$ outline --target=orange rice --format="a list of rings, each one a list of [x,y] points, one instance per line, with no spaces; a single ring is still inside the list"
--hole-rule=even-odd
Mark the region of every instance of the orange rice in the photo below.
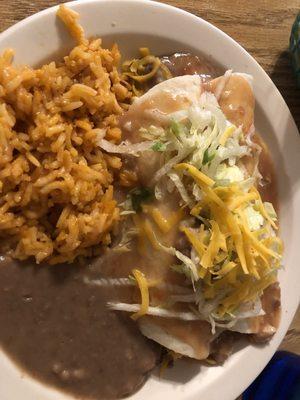
[[[119,142],[121,134],[118,124],[118,116],[127,108],[132,96],[130,89],[118,72],[120,53],[116,44],[110,50],[101,48],[101,39],[87,40],[81,27],[78,23],[78,14],[61,5],[57,14],[65,24],[78,44],[61,63],[52,62],[37,69],[24,66],[20,67],[12,65],[13,50],[6,50],[0,58],[0,238],[6,252],[9,248],[12,256],[22,260],[34,256],[37,263],[44,261],[50,263],[71,262],[79,255],[92,256],[96,250],[110,243],[110,232],[119,219],[119,211],[113,196],[113,181],[121,167],[121,161],[118,157],[105,154],[95,144],[101,136],[113,142]]]

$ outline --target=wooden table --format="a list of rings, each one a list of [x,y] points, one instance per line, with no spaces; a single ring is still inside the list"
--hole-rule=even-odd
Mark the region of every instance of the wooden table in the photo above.
[[[203,18],[217,26],[236,40],[255,58],[270,76],[282,94],[291,110],[299,129],[300,127],[300,90],[296,88],[294,79],[291,73],[288,51],[289,36],[292,23],[297,13],[300,9],[300,0],[218,0],[170,0],[166,3],[182,8]],[[0,32],[18,21],[38,11],[56,4],[65,2],[58,0],[0,0]],[[300,308],[280,348],[300,354]]]

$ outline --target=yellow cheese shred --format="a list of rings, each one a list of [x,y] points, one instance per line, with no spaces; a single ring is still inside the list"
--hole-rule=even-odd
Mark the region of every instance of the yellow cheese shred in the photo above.
[[[231,126],[225,129],[225,130],[221,137],[220,142],[219,140],[220,145],[225,146],[227,139],[232,136],[232,135],[236,129],[235,125]]]
[[[244,251],[248,268],[249,268],[249,273],[253,275],[256,279],[260,279],[260,277],[255,265],[253,254],[250,242],[245,234],[244,226],[242,226],[241,229],[243,236]]]
[[[147,280],[143,273],[137,269],[133,269],[132,273],[134,277],[135,278],[139,288],[141,296],[141,305],[140,310],[132,315],[131,316],[132,319],[135,320],[147,314],[149,306],[149,291],[148,287]]]
[[[195,233],[190,229],[186,227],[182,227],[181,229],[185,234],[187,238],[192,245],[196,251],[199,257],[201,258],[204,254],[206,250],[206,246],[202,243],[196,233]]]
[[[200,265],[198,268],[198,274],[200,279],[204,279],[206,276],[208,271]]]
[[[218,226],[217,222],[212,220],[213,221],[210,221],[212,227],[211,234],[210,242],[205,253],[203,255],[200,262],[201,266],[206,269],[210,268],[213,266],[214,260],[219,250],[221,242],[221,238],[219,226]]]
[[[248,193],[241,196],[236,197],[231,200],[228,206],[231,211],[232,211],[238,208],[243,204],[245,203],[249,203],[250,201],[258,199],[258,194],[254,192],[250,193]]]
[[[172,226],[169,220],[163,216],[163,215],[159,209],[155,207],[147,205],[144,205],[143,207],[143,211],[148,214],[150,214],[154,221],[162,232],[164,233],[168,233],[172,227]]]
[[[236,218],[233,214],[229,213],[227,213],[226,220],[232,236],[233,240],[235,244],[236,250],[240,260],[244,273],[247,274],[249,273],[247,266],[247,264],[245,255],[244,251],[243,240],[240,228],[238,222]]]
[[[202,203],[204,202],[200,202],[198,203],[194,206],[190,212],[191,215],[196,217],[197,216],[199,215],[203,207],[203,204]]]
[[[216,272],[213,272],[213,274],[218,276],[222,277],[226,275],[234,269],[237,265],[238,264],[232,261],[228,261],[226,262],[225,262],[220,270]]]
[[[211,187],[203,187],[202,189],[205,194],[209,200],[215,203],[219,206],[224,209],[227,209],[227,207],[225,203],[223,201],[215,192]]]
[[[259,211],[265,219],[269,221],[269,222],[274,229],[277,230],[278,228],[276,224],[269,215],[265,209],[264,205],[259,194],[258,190],[254,187],[252,189],[251,187],[251,192],[255,193],[258,195],[258,199],[257,204],[258,202],[258,207]]]
[[[267,247],[252,234],[248,227],[244,226],[245,234],[251,241],[252,243],[253,248],[260,254],[263,256],[267,257],[270,256],[276,259],[280,259],[280,255],[276,253]]]
[[[201,187],[204,185],[211,187],[213,186],[215,182],[210,178],[195,167],[193,165],[186,163],[180,163],[182,164],[178,164],[174,167],[176,171],[184,171],[188,172],[190,176],[192,176]]]
[[[237,304],[241,304],[243,302],[249,302],[254,300],[257,296],[257,295],[262,293],[264,289],[265,289],[269,286],[276,281],[276,275],[274,274],[264,276],[260,281],[258,281],[255,283],[250,279],[247,280],[238,287],[233,293],[229,295],[222,301],[222,305],[220,308],[220,316],[222,316],[227,312],[231,312],[235,309]]]

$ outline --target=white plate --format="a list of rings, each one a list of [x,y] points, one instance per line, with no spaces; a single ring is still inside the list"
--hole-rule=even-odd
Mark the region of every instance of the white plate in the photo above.
[[[224,33],[205,21],[181,10],[166,5],[145,0],[82,0],[69,5],[81,14],[81,22],[88,36],[103,36],[105,46],[115,40],[119,43],[123,54],[127,56],[134,55],[139,46],[149,46],[154,54],[166,54],[178,51],[190,51],[211,56],[225,68],[254,75],[254,88],[256,99],[256,126],[271,149],[276,167],[279,184],[281,213],[281,234],[285,243],[284,269],[279,273],[282,292],[282,318],[279,330],[268,345],[262,347],[246,346],[235,352],[222,367],[201,367],[194,363],[181,362],[164,379],[152,378],[146,384],[132,399],[176,399],[233,400],[251,383],[269,361],[285,334],[298,305],[300,292],[299,246],[300,240],[300,143],[298,131],[288,108],[280,94],[268,76],[252,57],[239,45]],[[56,8],[51,8],[24,20],[0,35],[0,52],[9,46],[16,50],[16,62],[35,65],[55,57],[71,47],[72,43],[62,25],[55,17]],[[61,400],[70,398],[45,387],[20,372],[4,354],[0,354],[0,400]]]

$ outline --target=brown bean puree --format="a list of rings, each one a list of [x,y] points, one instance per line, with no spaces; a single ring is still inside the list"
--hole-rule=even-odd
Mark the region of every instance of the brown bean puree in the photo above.
[[[113,298],[117,295],[110,290],[84,284],[83,277],[92,274],[92,268],[67,265],[53,267],[26,265],[2,257],[0,266],[0,342],[2,347],[14,360],[37,379],[78,396],[97,399],[113,399],[122,397],[136,391],[144,382],[149,371],[153,369],[159,360],[160,348],[152,343],[139,332],[131,319],[121,313],[110,312],[106,306],[107,300]]]

